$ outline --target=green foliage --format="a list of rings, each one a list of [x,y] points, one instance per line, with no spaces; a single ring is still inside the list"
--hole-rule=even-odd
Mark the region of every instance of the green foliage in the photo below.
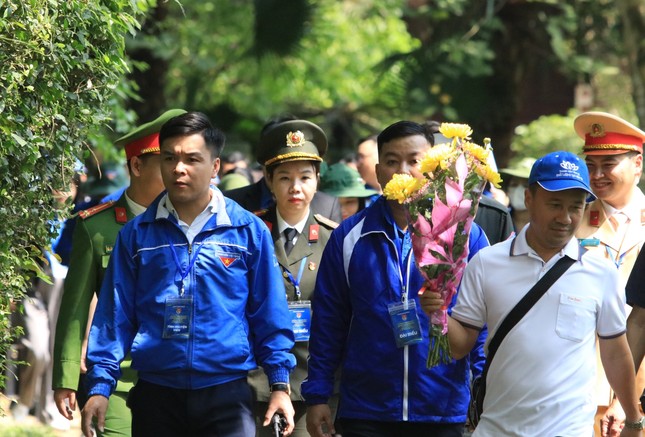
[[[51,428],[47,427],[43,425],[16,425],[12,426],[6,425],[0,425],[0,434],[4,437],[56,437],[58,434]]]
[[[57,210],[52,198],[52,191],[70,186],[73,173],[74,160],[88,150],[87,138],[108,123],[110,99],[127,69],[124,59],[124,35],[134,34],[138,27],[136,15],[147,10],[147,3],[135,0],[86,1],[82,0],[6,0],[0,4],[0,120],[0,263],[0,355],[4,355],[11,338],[8,318],[11,301],[19,301],[28,287],[33,274],[42,275],[39,264],[45,262],[41,254],[48,246],[52,234],[46,222],[65,216],[65,211]]]
[[[534,158],[538,158],[544,155],[555,151],[564,150],[577,154],[581,153],[584,142],[575,132],[573,128],[573,121],[578,112],[572,110],[567,116],[555,115],[542,116],[529,124],[518,126],[515,130],[515,135],[510,148],[515,154],[512,164],[526,157]]]
[[[400,73],[400,65],[384,65],[383,60],[393,53],[410,52],[417,43],[406,31],[399,2],[391,0],[356,2],[341,2],[334,0],[312,1],[311,18],[290,25],[303,36],[296,41],[289,39],[280,50],[272,49],[259,52],[255,30],[261,23],[286,12],[291,2],[279,2],[284,8],[273,10],[269,16],[257,15],[264,10],[254,11],[254,2],[215,0],[207,3],[197,0],[183,0],[180,5],[173,3],[169,5],[171,17],[167,17],[162,38],[143,40],[138,37],[133,42],[139,47],[146,45],[152,48],[158,56],[170,62],[166,93],[172,106],[204,111],[229,132],[234,130],[249,142],[255,142],[261,127],[268,118],[281,113],[293,113],[329,125],[339,120],[350,125],[356,121],[364,129],[381,129],[384,119],[388,121],[405,111],[405,83]]]

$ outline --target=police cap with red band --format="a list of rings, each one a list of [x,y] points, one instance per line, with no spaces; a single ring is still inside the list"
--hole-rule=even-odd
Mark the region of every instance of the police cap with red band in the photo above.
[[[115,146],[125,148],[126,159],[129,160],[133,157],[151,153],[160,154],[160,148],[158,139],[161,128],[168,120],[182,114],[187,112],[182,109],[172,109],[165,112],[156,119],[140,126],[115,141]]]
[[[612,114],[593,111],[595,112],[585,112],[576,117],[574,121],[574,128],[577,134],[585,141],[583,153],[589,155],[610,155],[626,153],[632,151],[643,154],[643,144],[645,141],[645,132],[628,122]]]

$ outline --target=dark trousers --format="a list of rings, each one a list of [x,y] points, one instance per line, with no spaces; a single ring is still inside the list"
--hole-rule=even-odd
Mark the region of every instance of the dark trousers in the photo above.
[[[339,421],[342,427],[342,437],[398,437],[402,436],[411,437],[462,437],[464,430],[464,424],[438,424],[426,423],[404,422],[386,422],[355,419],[340,418]]]
[[[255,436],[255,425],[252,409],[252,393],[245,378],[206,388],[193,390],[177,389],[162,386],[139,380],[131,391],[127,401],[132,413],[132,437],[243,437]]]

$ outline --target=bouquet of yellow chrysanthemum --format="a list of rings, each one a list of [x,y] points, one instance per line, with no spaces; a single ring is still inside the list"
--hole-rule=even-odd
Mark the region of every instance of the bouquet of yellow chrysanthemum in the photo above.
[[[406,206],[411,232],[413,251],[416,263],[432,289],[441,292],[444,303],[443,308],[431,315],[430,349],[427,361],[428,368],[452,361],[447,335],[447,311],[462,277],[468,254],[468,237],[482,190],[487,181],[499,187],[500,175],[487,164],[490,149],[482,147],[469,141],[473,130],[466,124],[443,123],[439,131],[447,138],[451,139],[450,143],[436,145],[427,152],[420,164],[420,170],[425,178],[419,179],[407,174],[396,174],[384,189],[384,195],[389,199],[397,200]]]

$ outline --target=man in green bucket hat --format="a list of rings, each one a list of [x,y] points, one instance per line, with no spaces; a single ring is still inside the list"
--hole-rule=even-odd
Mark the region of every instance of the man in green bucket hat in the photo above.
[[[352,215],[365,208],[366,204],[366,199],[378,193],[376,190],[366,188],[365,183],[358,172],[345,164],[341,163],[336,163],[328,168],[328,169],[321,178],[320,186],[320,190],[328,194],[339,198],[343,220]]]

